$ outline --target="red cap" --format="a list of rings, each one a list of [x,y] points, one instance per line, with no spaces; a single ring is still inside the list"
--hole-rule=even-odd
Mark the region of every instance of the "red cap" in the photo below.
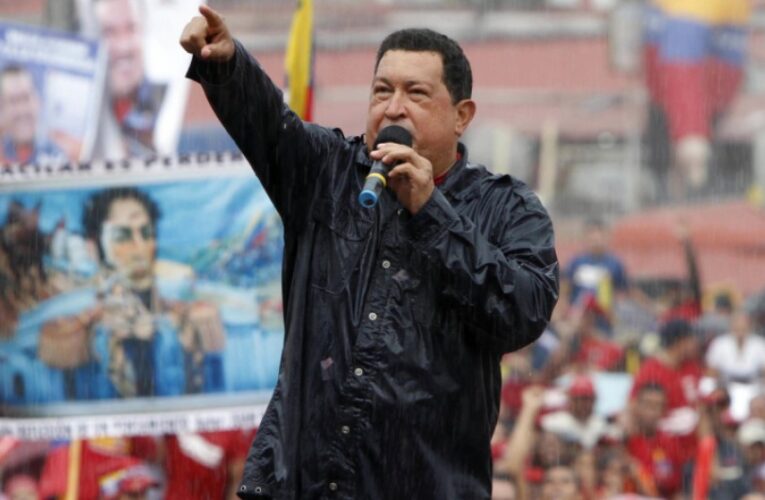
[[[592,380],[587,376],[581,375],[575,377],[568,388],[568,395],[572,397],[579,396],[590,396],[594,397],[596,394]]]

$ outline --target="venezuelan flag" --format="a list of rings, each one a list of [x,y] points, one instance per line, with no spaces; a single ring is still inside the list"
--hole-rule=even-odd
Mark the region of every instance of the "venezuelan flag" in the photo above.
[[[711,137],[713,120],[727,110],[741,87],[746,57],[747,35],[747,23],[751,14],[749,0],[650,0],[646,11],[645,42],[644,51],[647,87],[653,101],[661,105],[667,116],[671,139],[674,143],[688,136]]]
[[[285,67],[287,78],[287,84],[290,108],[305,121],[311,121],[313,104],[313,57],[314,53],[313,40],[313,0],[300,0],[296,11],[293,17],[290,35],[285,56]]]

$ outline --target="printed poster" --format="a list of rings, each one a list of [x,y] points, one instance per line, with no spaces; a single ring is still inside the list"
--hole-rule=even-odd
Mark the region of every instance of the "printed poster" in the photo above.
[[[85,160],[90,157],[94,145],[100,96],[103,85],[101,53],[99,43],[95,40],[35,27],[4,23],[0,24],[0,164],[46,164]]]

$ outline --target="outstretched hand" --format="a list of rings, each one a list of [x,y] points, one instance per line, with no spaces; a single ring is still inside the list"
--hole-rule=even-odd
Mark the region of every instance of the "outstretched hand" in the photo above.
[[[194,17],[185,27],[180,38],[180,44],[187,52],[206,61],[227,62],[234,56],[235,50],[234,42],[226,25],[223,16],[211,8],[205,5],[200,5],[199,12],[203,15]]]

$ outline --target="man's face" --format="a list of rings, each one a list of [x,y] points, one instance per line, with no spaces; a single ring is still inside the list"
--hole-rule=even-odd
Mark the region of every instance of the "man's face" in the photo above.
[[[662,391],[651,389],[645,389],[640,392],[636,400],[635,411],[636,422],[640,430],[654,432],[658,427],[659,422],[665,413],[666,403],[666,396]]]
[[[472,112],[466,117],[464,107],[474,105],[467,100],[455,105],[443,80],[443,66],[441,56],[434,52],[417,52],[397,50],[390,50],[384,54],[379,63],[372,85],[367,118],[366,139],[368,148],[372,150],[379,131],[388,125],[398,125],[412,133],[414,150],[432,162],[436,174],[449,168],[455,162],[456,144],[472,117]]]
[[[578,395],[570,398],[569,406],[569,410],[572,415],[579,420],[587,420],[593,413],[595,398],[594,396]]]
[[[746,337],[751,331],[751,322],[749,317],[746,313],[739,311],[734,314],[731,320],[731,331],[734,337],[742,339]]]
[[[542,496],[547,500],[567,500],[580,498],[574,470],[570,467],[560,466],[554,466],[546,472],[542,490]]]
[[[603,254],[607,251],[609,243],[609,236],[607,230],[600,226],[592,225],[587,228],[585,236],[587,245],[588,245],[590,253],[597,255]]]
[[[31,75],[25,72],[10,72],[3,75],[0,81],[0,108],[7,133],[15,144],[30,144],[34,142],[37,128],[37,121],[39,110],[39,98]]]
[[[699,354],[699,349],[700,347],[699,342],[695,335],[691,335],[679,341],[678,345],[680,346],[678,350],[680,354],[681,361],[685,361],[692,360],[697,358]]]
[[[759,394],[750,400],[749,411],[749,418],[757,418],[765,420],[765,396]]]
[[[143,79],[144,73],[140,20],[131,0],[98,0],[95,7],[102,37],[106,45],[108,56],[108,76],[109,86],[112,98],[118,98],[129,97],[137,90]]]
[[[133,290],[145,290],[151,287],[153,283],[153,266],[156,254],[156,248],[155,229],[146,210],[142,204],[134,199],[127,198],[114,200],[110,207],[108,216],[102,228],[101,241],[106,260],[130,285]]]

